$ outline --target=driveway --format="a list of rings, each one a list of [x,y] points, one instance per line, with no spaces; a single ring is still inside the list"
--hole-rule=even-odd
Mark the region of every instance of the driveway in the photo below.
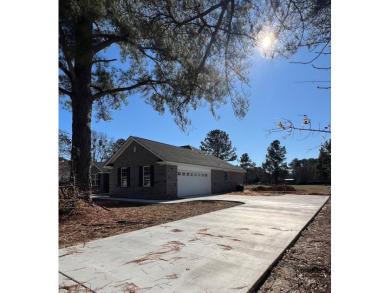
[[[273,264],[296,238],[302,230],[326,202],[329,196],[287,194],[289,195],[259,196],[245,196],[223,195],[204,197],[200,199],[240,201],[245,204],[230,208],[115,236],[89,242],[84,245],[73,246],[59,250],[59,283],[68,285],[75,284],[74,281],[95,292],[247,292],[259,282]],[[196,200],[196,198],[183,200]]]

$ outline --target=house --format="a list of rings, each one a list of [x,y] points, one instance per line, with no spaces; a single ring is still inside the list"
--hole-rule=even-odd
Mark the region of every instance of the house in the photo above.
[[[92,191],[96,193],[108,193],[109,191],[109,169],[104,167],[104,162],[93,162],[91,168],[91,179]]]
[[[208,194],[213,193],[222,193],[235,191],[236,186],[243,183],[245,170],[239,167],[234,166],[214,156],[206,154],[199,150],[189,145],[183,146],[175,146],[167,144],[136,137],[130,136],[122,146],[106,163],[104,167],[109,169],[109,191],[111,196],[154,199],[168,199],[182,196]]]
[[[65,158],[61,157],[59,157],[58,168],[59,173],[58,174],[59,183],[63,185],[64,184],[68,184],[70,180],[71,166],[70,161]]]

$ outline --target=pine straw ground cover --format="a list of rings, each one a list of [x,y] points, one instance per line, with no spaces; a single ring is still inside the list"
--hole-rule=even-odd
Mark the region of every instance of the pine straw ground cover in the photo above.
[[[286,251],[282,258],[272,270],[269,276],[257,291],[257,293],[280,292],[291,293],[306,292],[331,293],[331,199],[329,199],[315,219],[302,233],[300,237],[294,245]]]
[[[92,206],[83,201],[79,201],[72,213],[59,215],[59,248],[67,247],[97,239],[116,235],[141,229],[203,214],[239,205],[239,203],[222,201],[197,201],[169,204],[122,203],[105,201],[105,202],[97,202]]]

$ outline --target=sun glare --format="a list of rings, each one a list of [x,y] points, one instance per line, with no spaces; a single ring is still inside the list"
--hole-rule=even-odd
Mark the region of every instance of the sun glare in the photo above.
[[[273,32],[269,29],[265,30],[260,31],[257,37],[257,48],[261,54],[263,58],[273,58],[275,55],[276,38]]]
[[[263,40],[262,43],[262,47],[266,49],[270,47],[271,43],[271,38],[270,36],[266,36]]]

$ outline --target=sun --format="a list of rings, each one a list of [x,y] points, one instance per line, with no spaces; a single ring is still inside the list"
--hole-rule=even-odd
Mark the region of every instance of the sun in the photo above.
[[[268,58],[272,59],[275,55],[276,44],[277,42],[276,37],[272,30],[270,29],[267,29],[260,31],[256,38],[257,48],[261,54],[263,58]]]
[[[262,41],[261,46],[265,49],[269,48],[272,44],[271,36],[267,35],[269,36],[264,37],[264,39]]]

